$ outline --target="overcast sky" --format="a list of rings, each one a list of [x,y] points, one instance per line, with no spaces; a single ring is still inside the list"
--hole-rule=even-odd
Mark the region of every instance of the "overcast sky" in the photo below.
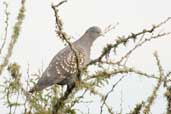
[[[149,27],[153,24],[157,24],[164,20],[171,15],[171,0],[67,0],[69,1],[60,8],[60,14],[64,23],[64,28],[66,32],[67,32],[76,39],[80,37],[84,33],[87,28],[94,25],[99,26],[103,29],[107,26],[111,24],[115,24],[119,21],[119,24],[116,29],[112,31],[107,35],[103,38],[98,39],[92,49],[92,58],[97,57],[100,53],[104,45],[108,42],[114,41],[115,37],[125,35],[127,35],[132,32],[135,33]],[[58,51],[64,47],[63,43],[56,37],[55,31],[55,26],[53,10],[51,8],[51,4],[59,0],[27,0],[26,5],[26,16],[24,22],[22,26],[22,31],[19,38],[14,50],[14,53],[11,60],[19,63],[22,67],[23,72],[26,72],[26,68],[27,64],[30,64],[31,72],[36,72],[42,65],[42,61],[45,68],[52,58]],[[168,35],[167,39],[163,39],[154,41],[153,44],[148,44],[137,50],[130,58],[129,64],[140,69],[144,69],[146,71],[152,72],[157,70],[155,66],[155,61],[153,55],[153,51],[157,50],[162,62],[162,63],[166,70],[171,69],[171,53],[167,52],[171,49],[170,40]],[[152,92],[148,91],[156,84],[149,81],[152,81],[144,78],[141,79],[136,78],[131,78],[121,83],[122,87],[115,91],[115,94],[112,94],[115,99],[110,100],[114,105],[114,109],[119,110],[120,96],[120,92],[122,89],[124,96],[124,107],[125,111],[129,111],[131,107],[135,105],[141,99],[145,99]],[[20,5],[20,0],[6,0],[9,4],[10,20],[10,26],[9,31],[11,31]],[[155,106],[159,108],[151,110],[155,114],[160,114],[164,111],[164,107],[160,109],[160,105],[164,100],[160,94]],[[3,23],[5,18],[3,12],[4,8],[3,1],[5,0],[1,0],[0,3],[0,33],[4,25]],[[162,31],[171,31],[171,21],[166,26],[162,27]],[[5,112],[5,108],[2,108],[1,111]],[[0,34],[0,38],[3,36]],[[134,95],[136,91],[137,95]]]

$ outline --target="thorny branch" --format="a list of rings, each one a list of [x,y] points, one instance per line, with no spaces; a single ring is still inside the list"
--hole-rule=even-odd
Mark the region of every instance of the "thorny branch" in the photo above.
[[[79,58],[78,53],[71,43],[70,42],[67,34],[63,31],[63,27],[62,20],[61,20],[59,15],[58,14],[58,10],[57,8],[64,3],[68,1],[65,0],[63,2],[62,0],[59,4],[55,5],[52,5],[52,8],[55,14],[56,24],[56,32],[59,37],[68,44],[68,45],[73,52],[75,56],[76,62],[77,72],[77,76],[79,82],[80,79],[81,71],[79,65]],[[75,87],[75,83],[71,86],[73,87],[67,87],[67,89],[64,94],[65,95],[61,97],[54,106],[53,109],[53,114],[57,114],[58,112],[58,111],[62,105],[62,104],[68,97],[71,93],[72,91]]]
[[[107,47],[104,48],[104,50],[101,55],[97,58],[91,61],[87,66],[90,65],[94,64],[101,61],[103,57],[109,53],[112,49],[113,49],[115,52],[119,45],[120,46],[121,44],[125,45],[127,44],[130,39],[131,41],[131,39],[135,41],[136,40],[138,36],[143,35],[147,33],[151,33],[155,31],[156,29],[160,27],[164,24],[171,19],[171,17],[168,17],[167,19],[157,25],[153,25],[151,29],[145,29],[142,31],[135,34],[133,33],[130,35],[126,37],[118,37],[118,39],[117,39],[115,44],[108,44]]]
[[[166,32],[168,33],[163,33],[152,36],[150,38],[146,38],[143,40],[142,40],[137,44],[130,50],[118,60],[114,62],[107,60],[109,61],[102,61],[102,60],[98,62],[103,64],[105,63],[108,64],[117,65],[121,65],[124,60],[127,60],[128,60],[129,55],[130,55],[139,47],[140,47],[146,43],[151,41],[152,40],[157,39],[170,34],[170,32]],[[126,63],[126,61],[125,61],[124,66]],[[144,38],[144,35],[143,36]]]
[[[129,51],[123,56],[122,56],[120,60],[112,64],[121,64],[121,63],[123,60],[128,58],[130,54],[131,56],[132,52],[133,52],[139,47],[140,47],[147,42],[149,42],[154,39],[158,39],[159,38],[170,34],[170,32],[167,33],[165,33],[154,35],[156,36],[151,36],[150,38],[146,39],[145,39],[137,44],[138,45],[133,46],[135,47],[133,48]]]
[[[157,52],[154,53],[154,54],[157,64],[159,72],[160,79],[159,77],[158,82],[156,86],[153,90],[152,94],[148,99],[147,104],[145,105],[143,113],[145,114],[149,114],[150,112],[151,107],[157,95],[157,91],[158,91],[162,83],[162,79],[164,76],[164,74],[162,66],[161,66],[159,58]]]
[[[144,76],[148,78],[157,79],[157,80],[160,79],[153,74],[150,74],[143,72],[139,70],[137,70],[134,68],[126,67],[126,66],[122,68],[113,69],[112,71],[102,71],[96,72],[96,74],[90,76],[87,78],[83,80],[86,81],[87,81],[94,78],[98,78],[99,76],[103,76],[107,78],[111,78],[109,77],[117,74],[122,74],[133,73],[137,74],[141,76]]]

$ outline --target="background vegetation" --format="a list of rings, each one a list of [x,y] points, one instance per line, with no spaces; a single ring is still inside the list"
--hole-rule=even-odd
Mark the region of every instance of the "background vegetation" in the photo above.
[[[41,69],[36,73],[30,73],[28,64],[27,69],[27,75],[23,81],[23,77],[22,72],[19,64],[15,62],[12,63],[9,61],[12,55],[17,41],[22,30],[22,26],[24,19],[28,17],[25,13],[25,6],[26,2],[25,0],[21,0],[20,7],[17,18],[14,23],[13,30],[11,36],[9,36],[9,23],[10,13],[8,9],[8,3],[4,1],[4,8],[3,15],[5,18],[4,22],[5,26],[0,32],[4,34],[0,38],[0,76],[4,78],[4,80],[0,81],[1,91],[3,102],[7,109],[9,114],[19,114],[15,111],[20,108],[21,114],[46,114],[57,113],[53,110],[57,110],[58,114],[90,114],[89,110],[86,112],[81,109],[76,108],[81,105],[85,106],[92,103],[94,101],[90,101],[84,96],[96,96],[100,103],[99,112],[96,114],[123,114],[122,103],[120,106],[120,111],[116,112],[108,102],[109,97],[115,90],[118,85],[126,78],[130,76],[134,75],[138,77],[144,77],[150,80],[155,80],[156,83],[150,95],[145,100],[141,101],[137,101],[137,105],[136,105],[130,109],[129,114],[150,114],[150,111],[157,97],[159,89],[162,88],[164,89],[164,96],[162,96],[166,99],[166,103],[165,114],[171,114],[171,89],[170,82],[171,72],[165,71],[165,68],[163,68],[157,51],[153,53],[154,57],[154,61],[158,69],[158,72],[151,74],[146,72],[142,69],[137,69],[126,64],[131,54],[138,48],[147,43],[151,43],[155,40],[162,38],[170,38],[170,31],[161,31],[161,28],[167,24],[170,21],[171,17],[167,18],[161,22],[153,25],[149,28],[142,28],[142,30],[136,33],[131,33],[127,36],[118,36],[115,41],[110,43],[105,46],[100,56],[93,60],[86,66],[84,70],[78,73],[82,78],[80,82],[81,83],[77,83],[73,90],[68,92],[65,88],[57,85],[51,87],[45,90],[31,95],[32,94],[27,93],[31,86],[35,84],[41,75],[42,71]],[[63,1],[56,5],[52,5],[52,11],[54,14],[54,18],[56,27],[55,29],[57,37],[61,39],[66,45],[72,46],[70,42],[70,38],[68,34],[63,30],[63,23],[61,18],[58,12],[60,12],[59,7],[66,2],[67,1]],[[108,34],[111,30],[116,28],[118,24],[114,25],[110,25],[104,29],[104,35]],[[112,79],[115,82],[111,85],[109,91],[102,92],[101,89],[105,89]],[[119,55],[117,53],[120,48],[124,48],[127,50],[125,54]],[[1,75],[5,72],[8,77]],[[55,105],[60,102],[60,107]],[[119,77],[117,80],[112,77]],[[94,71],[92,73],[91,70],[93,67]],[[114,60],[114,56],[119,56],[116,58]]]

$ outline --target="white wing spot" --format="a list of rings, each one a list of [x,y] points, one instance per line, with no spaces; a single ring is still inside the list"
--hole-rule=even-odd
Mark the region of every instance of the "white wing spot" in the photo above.
[[[69,69],[65,66],[64,65],[62,62],[60,64],[62,68],[63,69],[67,72],[69,72]]]

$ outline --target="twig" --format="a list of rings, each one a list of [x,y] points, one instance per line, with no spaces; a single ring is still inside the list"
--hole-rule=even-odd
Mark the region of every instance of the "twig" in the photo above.
[[[147,42],[150,42],[151,40],[159,38],[170,34],[170,32],[166,33],[158,34],[155,36],[153,36],[147,39],[145,39],[136,45],[133,47],[135,48],[133,48],[129,51],[123,56],[121,58],[119,61],[115,62],[115,64],[119,64],[125,59],[129,57],[130,54],[131,56],[131,53],[135,51],[138,47],[140,47]]]
[[[120,110],[119,114],[122,114],[123,112],[123,91],[121,89],[121,93],[119,94],[121,94],[120,103]]]
[[[119,24],[118,22],[114,25],[110,25],[105,28],[102,34],[103,35],[107,34],[107,33],[116,28]]]
[[[144,112],[143,110],[144,114],[149,114],[151,107],[153,103],[157,96],[157,92],[159,89],[162,83],[162,79],[164,75],[162,67],[160,63],[160,62],[157,52],[155,52],[154,55],[157,62],[157,64],[159,72],[160,78],[159,77],[158,82],[156,86],[153,90],[152,95],[148,97],[147,103],[144,108]]]
[[[18,103],[19,97],[19,92],[18,90],[16,101],[16,103]],[[18,106],[16,104],[14,108],[13,114],[15,114],[16,110]]]
[[[64,3],[68,1],[66,0],[64,0],[62,1],[56,5],[53,5],[53,7],[58,7]]]
[[[115,114],[112,110],[112,109],[105,101],[105,105],[107,109],[110,114]]]
[[[86,65],[88,66],[96,63],[101,61],[103,57],[109,53],[112,49],[116,50],[117,47],[122,44],[126,45],[127,44],[130,39],[131,41],[131,39],[135,41],[136,40],[138,36],[148,33],[152,33],[153,32],[158,28],[164,24],[171,19],[171,17],[168,17],[167,19],[157,25],[153,25],[151,29],[145,29],[140,32],[139,32],[135,34],[133,33],[125,38],[126,37],[119,37],[119,38],[116,42],[115,44],[111,44],[107,45],[108,46],[104,48],[104,50],[101,55],[97,58],[93,60],[88,64]]]
[[[9,14],[8,9],[8,5],[5,1],[4,3],[5,7],[5,17],[6,15],[5,24],[6,24],[5,28],[5,32],[2,45],[1,44],[0,51],[0,55],[5,45],[7,38],[8,28],[9,24],[8,20],[9,22]]]
[[[126,76],[122,76],[112,87],[110,91],[108,92],[107,93],[102,100],[103,102],[100,109],[101,109],[100,114],[104,113],[103,112],[103,110],[104,104],[105,104],[108,97],[111,92],[113,92],[113,91],[116,86],[116,84],[117,86],[119,82],[123,80],[122,79]]]
[[[153,74],[149,74],[141,71],[134,68],[130,68],[125,66],[126,67],[122,68],[115,69],[112,71],[107,71],[109,72],[105,71],[103,71],[95,72],[97,73],[93,75],[88,77],[89,78],[84,79],[84,81],[87,81],[91,79],[96,78],[103,75],[104,77],[108,78],[113,75],[120,74],[134,73],[139,75],[144,76],[148,78],[158,79],[156,80],[160,79]]]
[[[29,73],[30,69],[29,71],[29,63],[27,69],[27,74],[26,87],[26,91],[25,91],[23,87],[22,86],[22,90],[24,93],[26,98],[24,102],[24,106],[25,112],[23,113],[27,113],[27,109],[26,105],[28,101],[29,100],[30,100],[27,94],[28,93],[25,93],[28,91],[29,83],[30,74]]]

